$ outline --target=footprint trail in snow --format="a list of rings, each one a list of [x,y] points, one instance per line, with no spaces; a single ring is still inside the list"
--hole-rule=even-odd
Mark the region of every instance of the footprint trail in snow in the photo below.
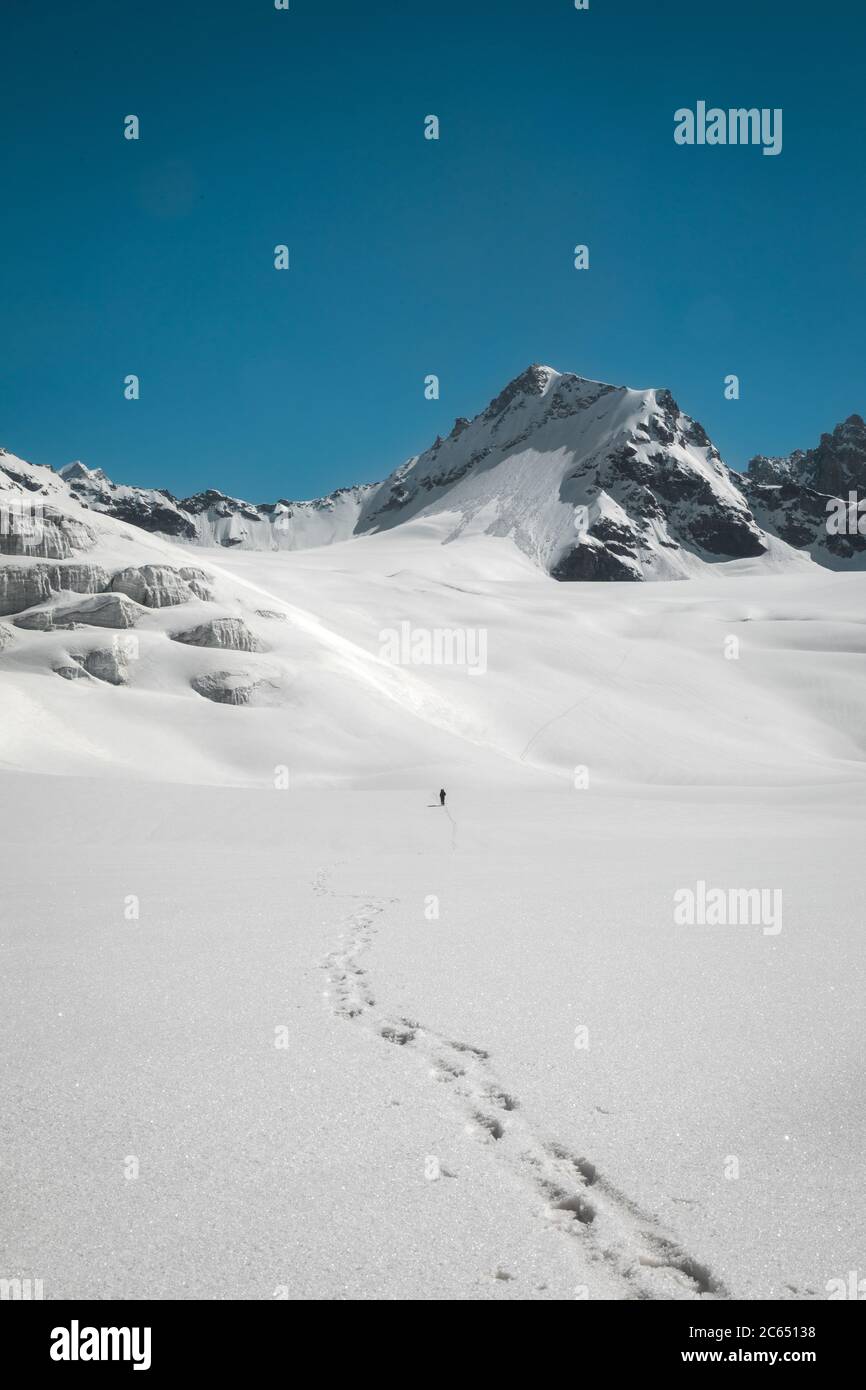
[[[571,1245],[585,1283],[594,1262],[604,1262],[606,1282],[613,1272],[625,1299],[723,1299],[730,1296],[724,1286],[649,1215],[622,1193],[584,1156],[539,1136],[522,1115],[519,1102],[498,1079],[489,1053],[480,1047],[445,1036],[408,1018],[389,1015],[379,1004],[363,959],[373,942],[378,920],[391,900],[355,895],[358,905],[345,920],[339,944],[322,963],[330,985],[328,997],[336,1016],[365,1025],[386,1043],[403,1047],[425,1065],[433,1083],[447,1087],[465,1124],[525,1188],[537,1217],[556,1228]],[[322,870],[313,883],[315,893],[341,899],[353,896],[329,891]]]

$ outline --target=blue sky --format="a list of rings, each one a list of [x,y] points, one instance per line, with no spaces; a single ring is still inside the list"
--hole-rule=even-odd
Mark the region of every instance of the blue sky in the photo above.
[[[725,6],[598,0],[579,13],[571,0],[296,0],[282,13],[268,0],[82,0],[5,7],[0,251],[0,443],[34,461],[59,466],[78,457],[120,481],[166,487],[183,496],[209,485],[254,500],[313,495],[384,475],[463,415],[472,415],[532,360],[630,386],[667,386],[737,467],[752,454],[806,447],[852,411],[866,413],[863,338],[866,304],[866,193],[862,70],[866,19],[852,2],[730,0]],[[774,159],[751,147],[677,147],[673,111],[702,99],[715,106],[783,107],[784,151]],[[274,244],[290,245],[291,270],[273,270]],[[590,270],[574,271],[574,244],[590,245]],[[138,373],[142,399],[123,400],[123,378]],[[123,139],[123,116],[140,116],[141,140]],[[738,373],[741,399],[724,400],[723,378]],[[423,140],[424,116],[440,118],[440,141]],[[424,400],[426,374],[440,376],[441,400]]]

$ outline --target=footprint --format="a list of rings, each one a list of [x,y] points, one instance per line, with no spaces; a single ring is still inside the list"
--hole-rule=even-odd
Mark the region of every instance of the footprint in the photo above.
[[[469,1044],[453,1040],[449,1040],[448,1045],[460,1053],[470,1054],[481,1060],[485,1061],[489,1060],[490,1054],[482,1049]]]
[[[598,1181],[598,1171],[595,1165],[585,1158],[576,1156],[571,1153],[562,1145],[555,1143],[549,1143],[544,1145],[545,1150],[550,1156],[570,1164],[583,1179],[587,1186],[593,1186]]]
[[[649,1268],[668,1268],[681,1273],[693,1282],[700,1293],[720,1293],[721,1287],[711,1274],[707,1267],[686,1255],[672,1242],[651,1232],[642,1232],[643,1237],[648,1243],[652,1253],[639,1254],[639,1264]]]
[[[550,1210],[554,1212],[568,1212],[575,1216],[578,1222],[585,1225],[590,1225],[594,1221],[596,1214],[595,1208],[581,1195],[563,1196],[563,1198],[550,1204]]]
[[[417,1030],[417,1025],[411,1024],[404,1020],[400,1023],[388,1023],[380,1029],[380,1036],[384,1039],[397,1045],[404,1046],[409,1043],[414,1042]]]
[[[499,1106],[506,1111],[510,1112],[518,1109],[518,1102],[507,1093],[496,1088],[490,1088],[485,1092],[484,1099],[491,1103]]]
[[[499,1140],[503,1138],[505,1131],[503,1126],[497,1119],[485,1115],[480,1112],[474,1112],[472,1117],[476,1124],[490,1134],[495,1140]]]
[[[439,1075],[439,1079],[446,1080],[451,1080],[458,1079],[466,1075],[465,1070],[461,1067],[444,1058],[438,1057],[434,1057],[434,1069]]]

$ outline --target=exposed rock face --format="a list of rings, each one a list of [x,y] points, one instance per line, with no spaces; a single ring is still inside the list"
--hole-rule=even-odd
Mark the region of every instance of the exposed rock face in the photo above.
[[[168,494],[164,502],[159,497],[143,500],[139,498],[125,497],[115,498],[109,513],[118,519],[152,532],[187,541],[195,541],[197,537],[196,529],[192,521],[181,512]]]
[[[56,593],[67,591],[79,593],[99,593],[108,588],[109,575],[101,566],[85,562],[73,562],[64,564],[0,565],[0,615],[8,615],[20,612],[46,600]]]
[[[669,391],[656,391],[643,416],[630,424],[615,446],[589,453],[563,482],[560,494],[564,501],[585,497],[589,525],[551,568],[552,577],[563,580],[638,580],[650,577],[664,562],[664,552],[721,560],[759,556],[767,550],[764,537],[701,425],[683,414]]]
[[[257,652],[263,650],[262,644],[250,630],[242,619],[233,617],[213,618],[191,630],[173,634],[173,640],[194,646],[251,652]]]
[[[287,616],[285,613],[273,610],[264,609],[256,610],[257,616],[270,620],[287,621]]]
[[[803,451],[797,451],[789,457],[770,457],[759,455],[751,459],[748,465],[748,473],[753,481],[760,484],[774,485],[791,480],[792,476],[792,466],[795,460],[803,457]]]
[[[196,597],[202,600],[210,600],[212,596],[212,579],[207,573],[199,568],[186,566],[181,568],[179,572],[182,578],[188,585]]]
[[[57,627],[64,628],[71,628],[73,623],[55,623],[55,610],[50,607],[23,614],[14,620],[16,626],[29,631],[54,631]]]
[[[82,653],[70,652],[68,660],[63,660],[53,667],[55,673],[68,680],[78,680],[90,677],[108,684],[119,686],[127,684],[129,671],[127,651],[123,645],[123,640],[115,639],[111,647],[95,649]]]
[[[754,514],[765,528],[798,549],[809,549],[824,528],[827,516],[825,497],[798,483],[789,477],[777,483],[757,483],[748,477],[743,480],[743,486]]]
[[[13,630],[3,623],[0,623],[0,652],[10,645],[14,638]]]
[[[126,629],[135,626],[141,611],[139,607],[122,594],[107,593],[90,596],[77,603],[64,604],[23,614],[15,620],[15,625],[24,629],[45,631],[80,626],[94,626],[118,629]]]
[[[92,548],[96,542],[95,532],[82,521],[36,499],[29,502],[19,496],[5,493],[0,498],[0,554],[62,560],[76,552]]]
[[[792,470],[809,486],[821,493],[832,496],[843,496],[850,490],[866,493],[866,424],[860,415],[854,413],[842,423],[837,425],[831,433],[822,435],[818,446],[801,454],[791,455]]]
[[[107,571],[100,565],[87,562],[71,562],[48,567],[49,582],[52,590],[58,592],[67,591],[84,594],[102,593],[109,588],[110,577]]]
[[[750,461],[746,475],[734,475],[760,525],[796,548],[808,551],[816,561],[832,569],[861,568],[866,564],[866,510],[858,513],[857,502],[866,500],[866,425],[860,415],[853,415],[822,437],[817,447],[807,451],[797,450],[787,457],[768,458],[760,455]],[[839,502],[846,504],[841,530],[834,524]],[[856,503],[848,514],[849,498],[853,494]]]
[[[584,541],[565,555],[551,572],[553,578],[563,581],[621,581],[638,582],[641,577],[635,568],[603,545]]]
[[[205,698],[218,703],[237,706],[249,704],[261,682],[245,673],[217,672],[194,678],[191,683],[194,690]]]
[[[768,458],[761,455],[754,457],[748,465],[748,477],[755,483],[772,484],[795,481],[825,496],[842,497],[850,491],[866,492],[866,424],[860,415],[853,414],[830,433],[823,434],[818,445],[810,450],[797,450],[787,457]]]
[[[452,537],[467,527],[510,538],[537,563],[560,580],[636,580],[685,577],[708,563],[764,554],[767,548],[764,536],[702,425],[683,413],[668,390],[631,391],[534,364],[510,383],[483,412],[400,468],[366,501],[357,531],[381,530],[440,513],[454,518]]]
[[[757,525],[728,480],[728,472],[700,424],[683,414],[669,391],[656,391],[656,407],[621,448],[610,453],[598,468],[596,481],[635,521],[647,542],[648,522],[662,523],[671,544],[725,559],[761,555],[766,548]],[[705,455],[704,467],[696,466],[691,451],[699,451]],[[663,447],[647,446],[642,434]]]
[[[179,502],[170,492],[116,485],[103,472],[75,463],[57,474],[0,451],[0,554],[59,561],[94,544],[94,530],[73,514],[82,506],[93,525],[97,512],[192,543],[270,550],[307,548],[385,530],[416,520],[432,520],[445,543],[468,530],[511,539],[534,563],[558,579],[618,580],[687,578],[708,564],[772,554],[773,565],[802,562],[785,549],[801,550],[830,569],[866,568],[866,510],[840,529],[829,504],[855,493],[866,502],[866,422],[853,414],[811,449],[785,457],[755,457],[745,475],[727,469],[702,425],[682,412],[670,392],[612,386],[535,364],[518,375],[474,418],[459,417],[448,435],[399,466],[382,483],[344,489],[313,501],[252,504],[210,489]],[[211,597],[209,580],[199,569],[147,563],[121,572],[104,585],[151,609]],[[56,577],[21,571],[0,578],[0,616],[45,602],[61,583]],[[83,592],[98,591],[101,581],[67,578],[61,587]],[[264,608],[259,615],[281,621],[286,616]]]
[[[505,387],[490,403],[484,413],[485,419],[492,421],[505,414],[508,407],[514,403],[522,406],[524,397],[542,397],[548,387],[550,379],[549,369],[539,364],[532,364],[510,382]]]
[[[79,663],[87,673],[99,680],[117,686],[128,683],[128,662],[124,649],[116,645],[111,648],[92,650],[84,655],[72,654],[73,660]]]
[[[148,565],[132,567],[115,574],[111,581],[112,592],[125,594],[137,603],[150,608],[158,608],[178,605],[196,598],[208,600],[211,596],[207,575],[201,570],[190,567],[176,568],[165,565]]]
[[[274,503],[252,504],[211,489],[181,500],[165,489],[138,488],[115,484],[101,471],[76,462],[60,471],[73,496],[89,508],[149,531],[192,543],[229,547],[240,546],[264,550],[305,548],[348,538],[353,532],[363,500],[375,488],[374,484],[338,489],[327,497],[304,501],[280,500]]]
[[[71,492],[85,505],[145,530],[191,541],[197,540],[196,527],[170,492],[162,489],[142,489],[115,485],[102,469],[91,469],[77,461],[60,470],[60,475],[69,486]]]

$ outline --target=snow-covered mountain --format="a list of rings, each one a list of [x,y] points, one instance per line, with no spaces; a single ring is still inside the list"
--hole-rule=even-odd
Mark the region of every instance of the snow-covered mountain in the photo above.
[[[618,388],[534,364],[515,379],[472,422],[459,418],[449,436],[400,468],[364,501],[358,530],[391,528],[411,517],[453,514],[453,536],[469,531],[509,537],[544,570],[563,580],[631,580],[676,578],[699,572],[706,563],[764,555],[769,547],[744,498],[702,427],[680,411],[669,391]]]
[[[557,523],[568,556],[588,542],[567,537],[557,500],[542,507],[555,467],[591,509],[598,475],[609,476],[602,508],[636,516],[644,485],[625,482],[653,440],[626,449],[624,470],[605,450],[580,461],[537,451],[535,527],[513,536],[508,512],[529,517],[530,481],[512,501],[504,485],[513,458],[510,423],[499,464],[476,460],[447,490],[427,459],[405,472],[402,497],[381,488],[360,535],[301,552],[191,546],[86,506],[57,473],[5,454],[0,459],[0,765],[54,772],[106,771],[189,781],[270,784],[283,763],[297,780],[312,785],[404,785],[452,774],[487,784],[571,776],[576,762],[591,764],[600,782],[771,781],[807,774],[785,751],[795,743],[811,777],[847,775],[860,764],[866,731],[853,716],[860,676],[850,653],[862,644],[862,575],[835,575],[773,538],[780,574],[760,556],[725,567],[704,562],[683,543],[687,527],[727,517],[750,537],[753,524],[743,496],[715,466],[706,446],[670,444],[672,478],[702,478],[715,501],[704,508],[669,500],[664,522],[674,560],[697,567],[689,585],[556,584],[544,572],[556,552],[549,542]],[[465,639],[440,657],[402,642],[407,635]],[[628,544],[618,539],[589,542],[628,566]],[[721,654],[732,634],[747,645],[749,661],[729,662]],[[530,422],[546,398],[524,392],[515,410]],[[554,417],[533,432],[546,443],[568,424]],[[495,492],[485,485],[485,464],[503,471]],[[732,703],[746,700],[750,719],[731,718]],[[816,669],[815,652],[834,653]],[[503,417],[499,406],[480,431]],[[709,482],[698,467],[704,449]],[[657,415],[644,432],[662,428]]]
[[[321,499],[253,504],[211,489],[182,500],[163,490],[120,485],[78,461],[61,470],[59,480],[68,497],[85,508],[186,544],[267,551],[308,549],[398,528],[411,519],[436,520],[445,541],[467,533],[506,537],[544,571],[561,580],[651,580],[689,577],[725,561],[749,560],[776,570],[812,559],[831,568],[861,567],[866,549],[863,537],[829,534],[826,522],[828,499],[866,485],[866,426],[854,415],[812,450],[781,459],[755,458],[744,475],[727,468],[702,426],[682,411],[667,389],[631,390],[533,364],[519,375],[474,419],[458,418],[448,436],[399,466],[383,482],[341,489]],[[16,464],[0,455],[0,466],[14,482]],[[56,492],[57,475],[51,474],[49,491]]]
[[[238,545],[259,550],[288,550],[308,548],[347,538],[355,529],[363,500],[375,485],[339,489],[324,498],[298,502],[281,499],[271,504],[253,504],[211,489],[180,501],[167,490],[141,488],[116,484],[101,469],[91,470],[78,460],[59,471],[74,497],[86,506],[157,534],[200,545],[232,547]]]
[[[76,461],[60,473],[72,496],[86,507],[183,542],[263,550],[308,548],[393,528],[414,517],[450,516],[446,540],[470,531],[509,538],[540,567],[560,579],[647,579],[680,577],[699,572],[706,563],[764,555],[769,547],[743,496],[701,426],[681,412],[669,392],[615,387],[535,364],[520,374],[473,420],[458,419],[449,435],[399,467],[381,483],[340,490],[320,500],[255,505],[212,490],[181,500],[166,491],[123,486]]]
[[[866,569],[866,516],[857,509],[858,501],[866,499],[866,422],[856,413],[822,437],[815,449],[797,450],[787,457],[757,456],[750,461],[746,475],[738,479],[752,511],[761,526],[797,549],[808,551],[817,562],[831,569]],[[838,525],[840,510],[842,525]]]

